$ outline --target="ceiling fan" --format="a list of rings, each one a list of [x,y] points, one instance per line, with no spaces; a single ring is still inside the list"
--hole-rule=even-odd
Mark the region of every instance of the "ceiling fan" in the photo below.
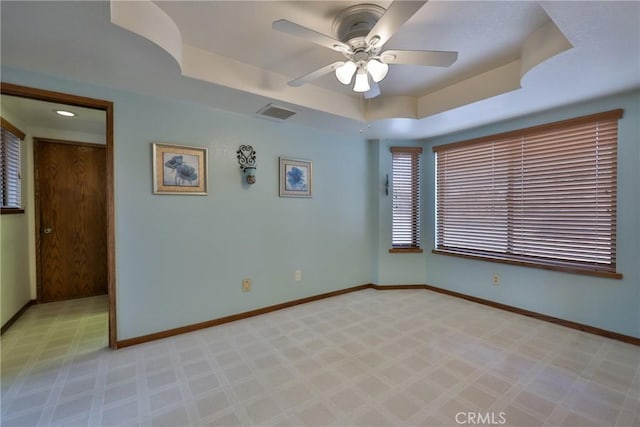
[[[378,83],[388,74],[389,64],[402,64],[445,67],[452,65],[457,59],[458,53],[451,51],[395,50],[382,50],[383,46],[403,24],[413,16],[427,1],[397,1],[392,2],[387,9],[371,4],[362,4],[349,7],[340,12],[333,21],[332,29],[338,38],[331,37],[285,19],[276,20],[272,24],[273,29],[304,39],[343,54],[347,61],[336,61],[289,82],[290,86],[297,87],[334,71],[341,84],[350,85],[355,74],[354,91],[364,93],[365,98],[372,98],[380,94]]]

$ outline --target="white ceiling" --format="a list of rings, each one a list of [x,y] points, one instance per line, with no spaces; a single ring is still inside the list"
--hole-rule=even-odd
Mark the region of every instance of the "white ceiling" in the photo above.
[[[100,135],[104,135],[106,131],[106,115],[105,111],[61,104],[5,95],[1,95],[0,100],[2,111],[6,111],[12,117],[17,117],[21,122],[26,124],[31,127],[50,129],[61,131],[69,131]],[[64,110],[72,112],[77,115],[74,117],[67,117],[61,116],[55,113],[56,110]]]
[[[341,58],[336,52],[270,29],[273,20],[284,18],[331,36],[331,24],[338,11],[360,2],[288,1],[249,1],[75,2],[16,2],[3,0],[1,7],[1,65],[53,74],[106,86],[204,104],[252,116],[269,101],[300,112],[285,122],[342,132],[363,134],[370,138],[415,138],[432,136],[640,87],[640,1],[625,2],[431,1],[421,8],[388,42],[384,48],[459,51],[458,61],[448,69],[391,64],[389,74],[380,85],[382,96],[365,102],[330,75],[299,88],[288,87],[286,82]],[[386,8],[390,1],[370,1]]]
[[[385,95],[412,95],[430,92],[431,88],[462,80],[467,75],[476,74],[517,59],[520,47],[528,35],[546,22],[548,17],[536,2],[458,3],[432,2],[426,5],[407,22],[385,46],[385,49],[459,50],[459,61],[450,69],[404,65],[391,66],[393,70],[381,84]],[[183,43],[239,61],[293,79],[342,58],[341,54],[303,40],[273,30],[270,25],[275,20],[285,18],[332,36],[332,20],[341,10],[361,2],[199,2],[164,1],[156,3],[175,23],[180,30]],[[334,75],[326,75],[316,85],[358,97],[350,88],[338,84]],[[369,2],[386,8],[391,1]],[[497,25],[495,17],[508,17]],[[240,19],[228,19],[229,15]]]

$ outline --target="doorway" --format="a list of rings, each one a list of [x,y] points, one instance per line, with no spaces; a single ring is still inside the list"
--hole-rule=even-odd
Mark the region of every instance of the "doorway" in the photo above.
[[[107,294],[106,195],[106,158],[104,145],[34,138],[36,261],[38,276],[38,303],[45,303]]]
[[[104,192],[104,219],[106,227],[105,239],[106,263],[106,291],[108,295],[109,306],[108,311],[108,332],[109,348],[117,349],[116,298],[115,273],[114,184],[113,164],[114,160],[113,139],[113,103],[108,101],[27,87],[2,82],[0,86],[0,93],[5,95],[88,108],[104,111],[106,116],[105,135],[105,144],[102,150],[104,162],[104,178],[102,185]],[[38,289],[38,300],[41,296],[40,289]],[[42,230],[36,229],[36,235]],[[36,255],[40,249],[36,248]],[[65,249],[65,255],[69,255]]]

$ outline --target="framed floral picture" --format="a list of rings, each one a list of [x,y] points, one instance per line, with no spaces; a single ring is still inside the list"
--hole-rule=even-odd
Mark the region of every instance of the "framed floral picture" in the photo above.
[[[280,197],[291,197],[312,198],[312,162],[307,160],[295,159],[280,157],[280,189],[279,193]]]
[[[207,195],[207,148],[181,146],[153,143],[153,194],[174,194]]]

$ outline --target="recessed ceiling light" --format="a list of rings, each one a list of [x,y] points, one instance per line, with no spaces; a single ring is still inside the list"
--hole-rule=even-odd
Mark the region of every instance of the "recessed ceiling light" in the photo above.
[[[55,113],[61,116],[68,117],[75,117],[76,115],[77,114],[66,110],[54,110]]]

